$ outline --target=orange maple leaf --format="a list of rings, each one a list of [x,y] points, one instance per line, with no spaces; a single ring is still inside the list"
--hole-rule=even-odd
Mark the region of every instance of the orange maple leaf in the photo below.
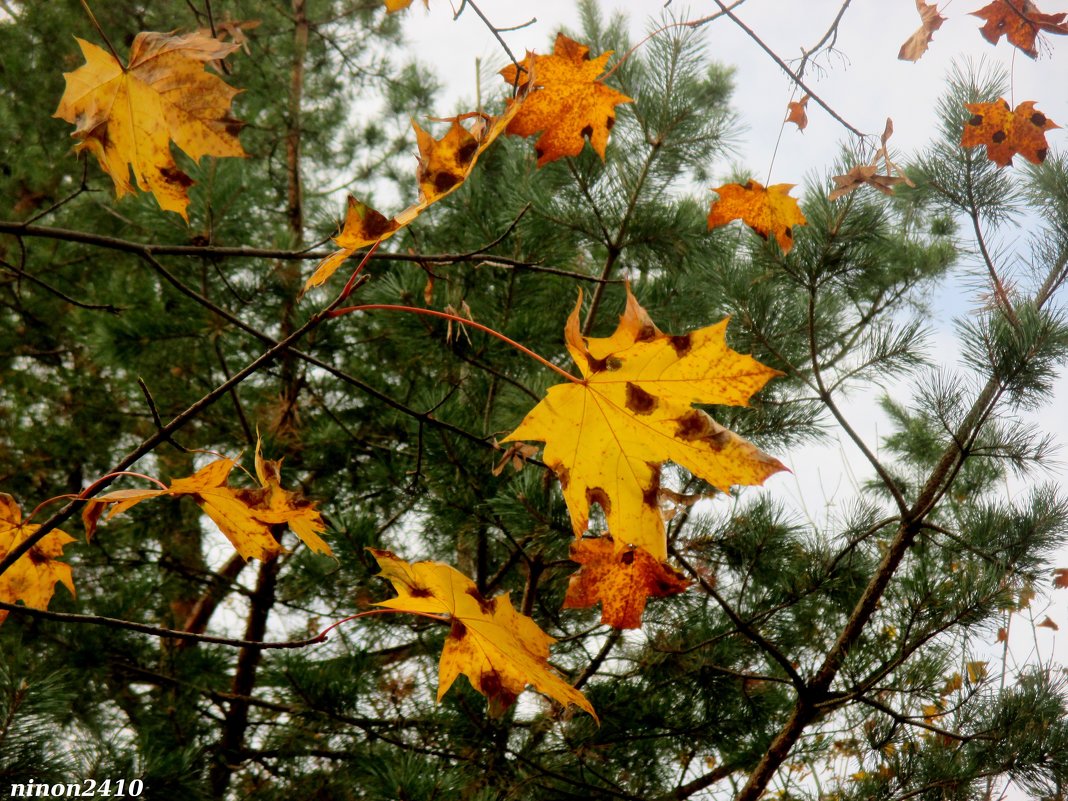
[[[1020,154],[1033,163],[1043,163],[1049,150],[1044,133],[1059,126],[1035,109],[1035,101],[1024,101],[1012,110],[1003,98],[995,102],[983,103],[966,103],[965,108],[974,115],[964,125],[961,145],[967,148],[985,144],[988,158],[1002,167],[1009,166],[1015,154]]]
[[[21,600],[26,606],[39,609],[46,609],[54,593],[55,583],[62,583],[74,596],[75,592],[70,565],[57,561],[65,545],[75,539],[60,529],[55,529],[46,535],[8,568],[0,577],[0,600],[12,604]],[[12,551],[41,527],[22,522],[21,509],[12,497],[5,493],[0,493],[0,562]],[[8,614],[7,610],[0,610],[0,623],[4,622]]]
[[[763,238],[773,235],[785,255],[793,246],[793,226],[808,224],[796,200],[788,195],[794,184],[779,184],[766,187],[751,179],[746,185],[729,184],[713,189],[720,197],[712,202],[708,219],[708,229],[723,225],[735,219],[741,219]]]
[[[528,685],[565,705],[575,704],[597,718],[593,708],[581,692],[568,684],[548,663],[549,647],[556,640],[543,632],[531,618],[516,611],[506,593],[487,600],[478,591],[474,582],[449,565],[427,561],[410,564],[387,550],[368,549],[379,563],[382,577],[392,582],[398,596],[375,605],[401,611],[448,617],[450,628],[439,665],[439,682],[437,696],[439,702],[460,674],[466,675],[475,689],[487,697],[496,709],[508,708]]]
[[[478,158],[504,130],[518,106],[513,106],[496,118],[477,114],[450,118],[451,127],[440,140],[436,140],[413,120],[419,151],[417,178],[420,187],[419,200],[392,218],[388,218],[350,195],[342,232],[332,240],[341,248],[321,261],[302,289],[302,293],[322,284],[357,250],[386,239],[410,223],[429,206],[456,190],[472,172]],[[481,124],[468,129],[460,121],[475,116]]]
[[[163,496],[180,497],[184,495],[191,496],[204,512],[219,528],[243,558],[267,561],[282,552],[272,527],[288,525],[306,545],[314,551],[332,555],[331,549],[318,535],[327,528],[319,512],[302,495],[284,490],[279,483],[280,462],[264,460],[257,442],[256,471],[261,486],[247,489],[230,487],[227,480],[236,463],[232,460],[224,458],[213,461],[189,477],[173,479],[168,489],[138,489],[113,491],[89,501],[82,514],[87,536],[91,537],[102,514],[108,508],[108,520],[147,499]]]
[[[1053,571],[1053,586],[1056,588],[1068,588],[1068,568],[1058,568]]]
[[[75,71],[64,74],[66,89],[54,116],[75,124],[76,152],[89,150],[114,182],[118,198],[134,190],[129,176],[131,167],[139,189],[153,193],[162,209],[179,213],[187,220],[188,188],[194,181],[177,167],[170,150],[171,141],[197,162],[204,155],[239,157],[246,155],[236,137],[243,124],[230,115],[230,105],[238,91],[204,70],[205,63],[222,59],[241,47],[238,43],[226,44],[198,32],[182,35],[144,31],[134,38],[128,64],[124,67],[112,54],[84,40],[77,39],[87,63]]]
[[[916,7],[921,19],[921,25],[899,49],[898,59],[916,62],[927,50],[934,32],[938,30],[946,19],[939,14],[937,7],[933,2],[929,4],[921,0],[916,0]]]
[[[648,598],[669,596],[685,591],[692,583],[674,568],[654,558],[645,549],[616,543],[611,536],[585,538],[571,543],[570,558],[581,565],[581,569],[571,576],[563,608],[584,608],[602,602],[602,623],[620,629],[639,628]]]
[[[995,0],[972,14],[985,20],[985,24],[980,29],[982,36],[995,46],[1002,36],[1006,36],[1009,42],[1033,59],[1037,57],[1036,37],[1042,31],[1062,35],[1068,34],[1068,24],[1064,23],[1067,13],[1047,14],[1041,13],[1030,0]]]
[[[804,94],[799,101],[792,101],[788,103],[788,115],[785,121],[794,123],[801,132],[807,127],[808,121],[806,110],[807,103],[810,98],[810,94]]]
[[[1044,619],[1040,623],[1036,624],[1036,627],[1041,627],[1048,628],[1054,631],[1059,631],[1059,626],[1050,616],[1046,615]]]
[[[670,459],[725,493],[733,485],[756,485],[786,467],[690,404],[744,405],[770,378],[781,373],[729,348],[724,338],[728,320],[677,337],[659,332],[627,287],[627,308],[615,332],[608,338],[582,338],[579,326],[582,293],[564,328],[567,347],[583,379],[550,387],[546,396],[503,441],[532,440],[546,442],[543,459],[558,475],[577,539],[587,530],[590,504],[597,503],[604,512],[610,532],[618,542],[642,547],[660,562],[667,558],[664,520],[660,507],[660,465]]]
[[[539,55],[528,51],[517,83],[517,66],[510,65],[501,70],[501,74],[510,85],[519,85],[529,90],[525,98],[510,100],[510,107],[519,106],[518,111],[507,127],[508,134],[526,137],[541,133],[535,145],[539,166],[566,156],[578,156],[587,139],[595,151],[604,159],[609,133],[615,122],[615,105],[632,102],[631,98],[607,86],[598,79],[613,51],[608,51],[593,59],[589,58],[589,48],[560,33],[557,37],[552,55]]]

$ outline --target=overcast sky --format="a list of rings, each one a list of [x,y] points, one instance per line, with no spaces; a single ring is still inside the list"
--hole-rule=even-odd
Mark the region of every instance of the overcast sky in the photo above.
[[[833,52],[822,55],[805,72],[812,89],[854,127],[878,137],[888,116],[895,122],[891,147],[903,154],[920,151],[937,129],[936,105],[954,61],[970,60],[1002,67],[1011,74],[1011,105],[1032,99],[1047,117],[1068,127],[1068,37],[1041,37],[1038,60],[1030,59],[1003,40],[995,47],[979,36],[983,20],[968,14],[984,6],[987,0],[950,0],[939,7],[947,20],[935,34],[929,50],[917,64],[897,60],[898,48],[920,24],[914,0],[854,0],[842,18]],[[754,178],[765,183],[789,101],[800,95],[780,68],[732,20],[722,17],[701,28],[713,58],[736,69],[734,105],[745,127],[734,161],[712,166],[723,177],[737,164],[752,170]],[[426,12],[417,0],[404,19],[405,33],[424,63],[432,66],[447,86],[442,114],[452,113],[460,101],[475,97],[475,58],[482,59],[484,77],[506,62],[500,46],[469,7],[455,22],[449,2],[432,0]],[[851,490],[872,473],[850,442],[835,442],[823,448],[807,448],[781,457],[795,473],[771,478],[766,488],[817,522],[840,506]],[[734,12],[786,61],[798,58],[820,40],[841,8],[841,0],[746,0]],[[851,134],[811,100],[808,105],[809,126],[803,133],[787,124],[767,183],[799,183],[823,175]],[[536,24],[503,35],[517,57],[529,50],[548,52],[559,29],[579,30],[577,4],[574,0],[544,0],[528,3],[500,0],[480,0],[479,7],[497,26],[519,25],[536,16]],[[1065,630],[1061,633],[1014,624],[1009,665],[1054,657],[1062,664],[1068,662],[1068,590],[1061,590],[1035,602],[1036,623],[1047,613]],[[635,42],[667,12],[686,20],[708,15],[718,9],[713,1],[690,4],[612,0],[601,3],[603,11],[628,13]],[[932,355],[951,362],[956,351],[951,318],[981,303],[956,283],[934,295]],[[890,428],[873,404],[881,388],[853,395],[846,407],[852,423],[873,444]],[[1055,402],[1035,415],[1044,428],[1068,444],[1068,381],[1062,373]],[[997,243],[1026,257],[1024,237],[1009,230]],[[1068,133],[1063,128],[1047,134],[1052,149],[1064,150]],[[1040,10],[1047,13],[1068,11],[1068,2],[1037,0]],[[1062,467],[1050,475],[1068,489],[1068,472]],[[998,659],[1001,652],[988,643],[983,658]],[[907,397],[908,384],[892,388],[896,399]]]

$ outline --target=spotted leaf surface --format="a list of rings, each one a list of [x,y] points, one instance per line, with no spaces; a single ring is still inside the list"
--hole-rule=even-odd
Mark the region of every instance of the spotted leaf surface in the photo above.
[[[325,283],[342,264],[358,250],[388,238],[413,221],[431,205],[459,188],[471,173],[479,157],[505,129],[518,107],[513,106],[500,116],[465,115],[467,119],[474,118],[477,123],[466,128],[461,117],[452,119],[450,128],[441,139],[436,139],[412,120],[417,139],[419,157],[416,176],[419,184],[419,200],[391,219],[353,197],[349,195],[346,215],[341,233],[333,241],[341,248],[323,259],[304,285],[302,292]]]
[[[1064,23],[1067,13],[1044,14],[1029,0],[995,0],[972,14],[983,19],[985,23],[980,30],[981,35],[992,44],[997,44],[1003,35],[1009,42],[1033,59],[1037,58],[1038,52],[1036,41],[1040,32],[1044,32],[1063,35],[1068,33],[1068,23]]]
[[[784,254],[793,247],[793,226],[807,224],[796,200],[788,194],[795,184],[776,184],[766,188],[758,182],[751,180],[744,185],[736,184],[723,185],[713,190],[720,198],[712,203],[708,219],[709,229],[723,225],[735,219],[741,219],[763,238],[774,237]]]
[[[507,594],[486,599],[479,593],[473,581],[447,564],[427,561],[410,563],[385,550],[369,549],[381,567],[380,577],[390,580],[398,596],[375,605],[395,610],[447,617],[450,627],[439,666],[438,701],[442,698],[460,674],[466,675],[474,688],[487,697],[498,708],[507,708],[528,685],[565,705],[574,704],[597,718],[593,708],[581,692],[572,687],[548,664],[549,648],[555,640],[543,632],[531,618],[516,612]]]
[[[54,593],[55,585],[61,582],[73,595],[75,591],[70,565],[57,561],[62,554],[63,547],[75,539],[61,530],[55,529],[46,535],[8,568],[0,577],[0,601],[12,604],[20,601],[27,606],[39,609],[46,609]],[[0,561],[39,529],[38,525],[23,522],[20,507],[11,496],[0,492]],[[9,613],[5,610],[0,610],[0,624],[4,621]]]
[[[557,37],[552,55],[538,55],[528,51],[517,80],[517,69],[515,65],[506,66],[500,73],[511,86],[517,84],[529,90],[524,98],[511,101],[518,110],[506,129],[509,134],[527,137],[540,134],[535,146],[539,166],[566,156],[578,156],[587,141],[604,160],[609,133],[615,122],[615,106],[633,101],[629,97],[599,81],[612,50],[590,59],[589,48],[560,33]]]
[[[109,51],[77,38],[87,64],[65,75],[66,90],[54,115],[75,125],[76,153],[88,149],[114,182],[118,198],[133,191],[130,170],[139,189],[152,192],[162,208],[187,217],[188,189],[194,181],[178,168],[169,148],[172,142],[196,161],[205,156],[240,157],[246,155],[236,135],[243,125],[230,115],[231,102],[238,91],[204,69],[206,64],[226,57],[241,46],[237,43],[224,43],[198,32],[182,35],[143,31],[133,40],[128,65],[122,65]]]
[[[678,594],[686,590],[691,582],[669,565],[656,559],[645,549],[618,543],[610,536],[575,540],[570,547],[570,558],[581,565],[580,570],[571,576],[563,608],[583,608],[602,603],[602,623],[617,628],[639,628],[648,599]]]
[[[316,552],[331,554],[330,548],[319,535],[326,530],[324,521],[312,502],[299,493],[284,490],[280,484],[280,462],[263,460],[258,442],[256,456],[256,472],[261,485],[250,488],[236,488],[229,485],[228,478],[236,464],[233,460],[224,458],[213,461],[191,476],[174,479],[168,489],[147,489],[121,490],[102,495],[90,501],[83,510],[83,519],[88,537],[92,535],[103,512],[107,509],[109,519],[150,498],[190,496],[231,542],[242,558],[265,561],[274,558],[282,551],[273,527],[289,526],[306,545]]]
[[[659,331],[628,289],[628,306],[615,332],[608,338],[583,338],[579,326],[581,295],[565,326],[566,344],[583,378],[554,386],[506,439],[545,441],[543,458],[559,477],[576,538],[588,528],[590,505],[596,503],[603,509],[610,534],[620,543],[642,547],[658,561],[666,559],[665,525],[660,506],[660,473],[662,464],[670,459],[723,492],[735,485],[757,485],[785,466],[721,425],[693,404],[747,405],[750,397],[779,372],[727,347],[725,336],[728,320],[676,337]]]
[[[988,158],[1002,167],[1009,166],[1017,153],[1035,164],[1045,161],[1048,149],[1044,132],[1059,127],[1036,109],[1034,101],[1024,101],[1012,111],[1004,99],[989,103],[970,103],[964,105],[972,115],[964,127],[961,145],[967,147],[985,145]]]

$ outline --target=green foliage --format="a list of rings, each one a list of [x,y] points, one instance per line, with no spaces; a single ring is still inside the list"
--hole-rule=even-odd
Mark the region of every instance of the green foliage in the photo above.
[[[51,609],[262,640],[304,639],[386,597],[366,547],[456,564],[487,595],[505,592],[558,641],[551,660],[589,695],[602,725],[531,694],[497,717],[463,679],[437,704],[437,657],[448,630],[428,618],[374,615],[343,623],[323,643],[292,650],[239,649],[12,613],[0,630],[0,783],[142,776],[148,798],[499,799],[728,798],[756,771],[794,720],[805,724],[771,786],[785,798],[974,798],[1010,780],[1034,796],[1057,797],[1068,783],[1068,698],[1062,681],[1040,665],[1004,678],[983,650],[1068,538],[1068,502],[1052,487],[1031,484],[1007,494],[1005,481],[1030,482],[1050,456],[1052,442],[1016,415],[1045,401],[1068,352],[1068,328],[1050,297],[1068,250],[1068,161],[1052,153],[1045,165],[1012,173],[959,146],[962,102],[997,97],[1000,79],[960,71],[949,88],[940,136],[908,171],[918,185],[888,198],[866,189],[829,202],[829,178],[806,188],[802,208],[808,220],[789,255],[738,226],[707,230],[708,175],[723,173],[737,134],[731,69],[712,63],[697,34],[677,27],[661,32],[620,66],[609,81],[636,102],[621,107],[605,163],[591,152],[538,169],[529,142],[501,138],[461,188],[381,247],[357,301],[460,311],[565,366],[561,329],[581,286],[592,336],[606,335],[624,306],[623,278],[664,331],[683,332],[730,316],[729,344],[784,372],[746,408],[709,408],[716,419],[772,453],[787,454],[834,431],[854,437],[838,402],[845,391],[902,380],[908,388],[882,403],[893,429],[871,453],[871,479],[824,520],[803,520],[768,487],[679,505],[668,529],[673,557],[696,582],[686,594],[649,604],[642,631],[622,634],[598,625],[599,610],[563,610],[572,530],[556,479],[536,460],[492,474],[503,453],[494,446],[558,378],[505,343],[467,326],[413,314],[370,312],[338,317],[212,405],[135,468],[166,480],[192,473],[206,450],[237,455],[250,471],[256,439],[327,516],[333,560],[283,540],[289,552],[270,565],[243,564],[189,500],[143,504],[101,527],[92,543],[68,547],[79,597],[58,592]],[[0,218],[111,238],[0,236],[0,486],[26,507],[86,487],[164,422],[189,407],[311,316],[341,284],[295,299],[312,262],[289,253],[240,258],[217,248],[244,246],[294,252],[335,232],[337,186],[364,197],[412,185],[410,116],[431,112],[435,88],[424,67],[391,62],[399,24],[372,3],[309,1],[306,51],[288,9],[249,2],[227,4],[229,18],[261,20],[229,68],[250,159],[181,164],[195,179],[188,229],[144,194],[115,203],[107,176],[69,156],[68,126],[42,112],[62,94],[61,71],[76,65],[70,34],[95,38],[78,2],[14,3],[18,18],[0,24]],[[1036,215],[1035,271],[957,325],[966,367],[959,374],[931,355],[924,305],[941,282],[975,280],[960,238],[1021,220],[1024,209]],[[207,24],[193,4],[98,3],[100,24],[122,43],[138,31]],[[630,50],[624,23],[583,4],[583,39],[593,52]],[[684,496],[712,491],[680,470],[666,470],[664,484]],[[370,92],[381,103],[374,117],[351,112]],[[300,140],[299,178],[285,149],[293,134]],[[289,95],[296,62],[304,65],[300,99]],[[152,244],[152,255],[115,245],[116,239]],[[990,661],[986,677],[966,675],[976,661]]]

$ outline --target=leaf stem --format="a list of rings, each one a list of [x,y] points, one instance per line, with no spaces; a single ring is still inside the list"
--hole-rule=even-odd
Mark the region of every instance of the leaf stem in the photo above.
[[[313,640],[318,641],[327,639],[327,634],[332,630],[347,622],[366,617],[388,614],[411,614],[427,618],[444,623],[450,622],[451,618],[447,616],[409,610],[389,609],[380,609],[370,610],[354,614],[341,619],[333,623],[321,631]]]
[[[107,47],[115,59],[119,64],[123,72],[127,72],[127,67],[120,56],[88,4],[86,0],[80,0],[81,5],[86,13],[91,23],[103,39]]]
[[[581,384],[585,382],[554,364],[530,349],[492,328],[461,316],[440,311],[402,305],[386,304],[364,304],[364,305],[345,307],[336,309],[328,313],[331,318],[354,312],[379,310],[388,311],[398,311],[445,319],[469,326],[495,337],[521,352],[555,372],[570,382]]]
[[[148,475],[131,471],[115,471],[99,478],[80,493],[67,493],[51,497],[38,504],[22,522],[26,524],[34,518],[41,509],[58,500],[81,500],[91,496],[86,494],[91,492],[102,482],[110,482],[120,476],[131,476],[145,479],[156,484],[165,491],[168,487],[158,479]]]

